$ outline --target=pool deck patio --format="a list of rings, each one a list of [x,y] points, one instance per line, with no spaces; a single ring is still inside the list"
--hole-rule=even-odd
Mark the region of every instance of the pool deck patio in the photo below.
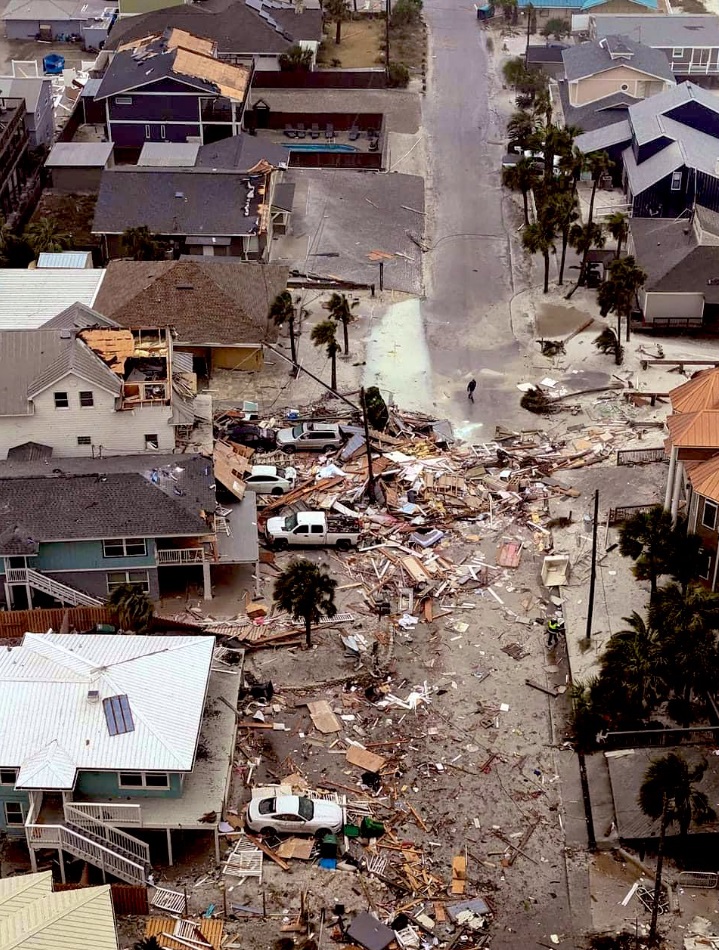
[[[310,152],[314,151],[357,152],[370,153],[370,140],[366,131],[361,131],[358,139],[351,141],[347,130],[339,131],[335,130],[334,138],[328,140],[325,135],[325,130],[324,126],[319,126],[319,137],[313,138],[310,131],[306,129],[304,138],[288,137],[282,130],[270,129],[257,130],[257,136],[268,140],[277,145],[287,147],[288,151],[294,146],[305,146],[296,150]],[[340,149],[331,147],[334,146],[344,146]],[[380,152],[382,143],[380,138]]]

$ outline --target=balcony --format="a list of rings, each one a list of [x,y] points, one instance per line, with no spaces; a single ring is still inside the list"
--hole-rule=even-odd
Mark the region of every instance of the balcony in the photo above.
[[[157,562],[158,566],[176,565],[201,564],[210,559],[206,554],[204,548],[183,548],[179,549],[157,549]]]

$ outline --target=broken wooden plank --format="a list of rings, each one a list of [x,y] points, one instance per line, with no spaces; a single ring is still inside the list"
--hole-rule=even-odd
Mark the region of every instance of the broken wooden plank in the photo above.
[[[314,726],[322,733],[326,734],[341,731],[343,727],[332,710],[328,701],[324,700],[317,700],[319,701],[308,702],[307,707]]]
[[[525,684],[536,690],[540,691],[555,699],[558,694],[555,688],[546,687],[530,679],[525,679]]]
[[[387,764],[387,760],[381,756],[357,745],[351,745],[346,752],[346,760],[348,764],[353,765],[371,773],[379,773],[383,767]]]

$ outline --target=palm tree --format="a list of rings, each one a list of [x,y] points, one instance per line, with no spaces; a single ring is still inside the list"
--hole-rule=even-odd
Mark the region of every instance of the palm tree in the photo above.
[[[154,615],[154,608],[148,596],[139,585],[125,584],[117,587],[113,590],[108,599],[107,605],[110,612],[116,619],[119,627],[124,630],[131,630],[137,633],[142,632],[148,628]]]
[[[326,346],[326,354],[331,362],[331,382],[330,387],[333,392],[337,392],[336,358],[337,354],[340,350],[340,346],[337,342],[336,337],[337,324],[331,320],[325,320],[315,325],[311,333],[311,340],[317,347]]]
[[[360,305],[358,300],[350,302],[345,294],[333,293],[329,299],[327,307],[330,317],[338,323],[342,324],[344,341],[344,354],[349,355],[348,325],[355,320],[355,316],[351,311]]]
[[[619,548],[622,555],[635,560],[634,573],[638,579],[650,579],[651,601],[655,599],[657,592],[657,580],[660,574],[668,573],[672,556],[673,529],[671,515],[660,505],[654,505],[648,509],[638,511],[619,527]],[[657,626],[654,622],[650,608],[650,626]]]
[[[624,714],[643,719],[657,707],[666,694],[665,669],[665,659],[661,635],[635,611],[630,616],[624,618],[628,628],[615,634],[611,637],[601,658],[601,682],[606,680],[610,685],[609,691],[622,700],[618,706]]]
[[[617,245],[615,257],[620,259],[622,246],[627,240],[629,232],[629,220],[627,215],[622,212],[615,212],[607,217],[605,222],[607,230],[611,236],[617,241]]]
[[[525,226],[530,226],[529,215],[528,195],[540,179],[540,175],[533,163],[526,158],[522,158],[515,165],[502,168],[502,184],[513,191],[519,191],[522,195]]]
[[[140,226],[126,229],[121,236],[121,251],[124,256],[136,260],[154,261],[165,259],[165,248],[163,243],[156,235],[152,234],[147,226]]]
[[[610,159],[607,151],[598,151],[590,154],[586,157],[585,168],[590,172],[592,180],[592,187],[587,221],[588,225],[592,223],[596,193],[600,181],[603,176],[607,174],[614,164]]]
[[[526,147],[527,139],[534,133],[536,126],[535,119],[533,115],[525,110],[519,110],[515,111],[507,122],[506,131],[508,139],[511,143],[515,143],[522,148]]]
[[[312,51],[301,47],[297,42],[278,56],[280,70],[287,71],[310,70],[312,66]]]
[[[268,316],[278,326],[288,324],[292,362],[296,370],[297,364],[297,359],[295,329],[295,322],[298,318],[303,319],[310,312],[303,308],[297,311],[297,306],[300,302],[299,296],[294,303],[290,291],[286,290],[277,295],[270,308]]]
[[[679,584],[671,583],[658,590],[649,607],[650,623],[654,624],[660,629],[676,632],[678,636],[687,640],[701,636],[709,631],[714,631],[719,628],[719,593],[711,591],[697,583],[690,583],[684,591]],[[664,570],[671,569],[672,561],[671,551],[664,560]]]
[[[294,620],[303,620],[305,625],[306,646],[311,647],[311,627],[325,617],[332,618],[337,612],[334,598],[337,582],[317,566],[306,560],[297,558],[292,560],[275,581],[274,601],[280,610],[290,613]]]
[[[548,294],[549,282],[550,253],[556,253],[555,241],[557,234],[555,220],[549,207],[544,207],[538,221],[525,228],[522,234],[522,244],[530,254],[541,253],[544,261],[544,277],[543,292]]]
[[[636,305],[638,292],[647,279],[647,273],[637,265],[634,256],[628,256],[624,258],[617,258],[611,261],[609,268],[609,277],[599,286],[597,298],[602,316],[606,316],[609,312],[615,312],[617,316],[617,335],[620,339],[622,316],[626,320],[628,340],[630,315]]]
[[[518,56],[510,59],[503,65],[502,70],[503,76],[507,84],[518,91],[525,91],[529,74],[523,57]]]
[[[551,96],[548,88],[538,90],[533,105],[533,114],[536,116],[542,116],[547,127],[551,126],[552,120],[552,114],[553,110]]]
[[[37,256],[43,252],[60,252],[70,247],[72,243],[71,235],[61,231],[57,222],[49,217],[44,217],[39,220],[28,225],[24,232],[24,237]]]
[[[673,580],[678,583],[683,593],[687,592],[690,583],[700,576],[700,569],[705,565],[705,556],[700,535],[688,531],[687,518],[678,518],[673,530],[672,553],[671,563],[669,572]]]
[[[658,913],[662,882],[663,861],[667,828],[676,822],[682,835],[686,834],[692,821],[702,824],[716,817],[705,793],[697,791],[696,787],[703,778],[707,765],[706,760],[692,768],[681,755],[670,753],[662,758],[651,762],[646,771],[639,793],[639,805],[646,816],[655,821],[660,820],[660,827],[652,914],[648,940],[650,944],[656,943]]]
[[[323,11],[327,18],[334,21],[336,29],[335,34],[335,43],[338,47],[341,43],[341,33],[342,23],[349,18],[349,11],[346,0],[324,0],[323,7]]]
[[[577,199],[575,190],[557,192],[553,199],[553,209],[561,240],[561,252],[558,283],[562,286],[566,259],[566,255],[571,229],[577,221],[579,216]]]
[[[589,251],[594,247],[601,248],[605,245],[606,239],[601,225],[594,222],[583,224],[577,222],[571,226],[569,237],[569,243],[581,256],[579,278],[565,298],[570,300],[577,288],[585,283]]]

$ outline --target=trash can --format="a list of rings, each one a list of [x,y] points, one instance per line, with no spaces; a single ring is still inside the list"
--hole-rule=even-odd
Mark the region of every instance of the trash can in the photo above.
[[[337,836],[333,834],[327,834],[322,839],[320,843],[320,858],[336,859],[338,847],[337,842]]]
[[[366,818],[368,817],[362,819],[361,828],[361,833],[363,838],[374,838],[382,836],[385,832],[383,823],[372,818]]]

